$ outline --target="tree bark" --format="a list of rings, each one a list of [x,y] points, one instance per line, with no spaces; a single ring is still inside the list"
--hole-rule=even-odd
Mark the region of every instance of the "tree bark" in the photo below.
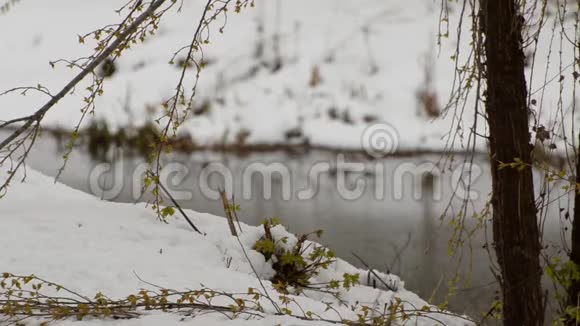
[[[571,247],[570,260],[580,269],[580,193],[575,189],[574,205],[572,226]],[[578,307],[580,300],[580,281],[573,280],[571,285],[567,290],[567,306]],[[580,142],[579,145],[576,156],[575,179],[576,184],[580,184]],[[565,316],[567,319],[567,325],[576,325],[577,323],[576,318],[567,318],[571,316]]]
[[[492,179],[493,229],[494,246],[501,272],[501,284],[503,300],[503,317],[504,325],[520,325],[530,326],[543,324],[544,317],[539,256],[541,250],[534,198],[532,170],[529,166],[522,170],[510,168],[499,169],[500,162],[514,162],[517,157],[525,163],[531,164],[531,147],[528,120],[527,95],[522,44],[522,30],[524,18],[519,14],[517,0],[481,0],[481,31],[485,37],[486,70],[487,86],[486,109],[489,125]]]

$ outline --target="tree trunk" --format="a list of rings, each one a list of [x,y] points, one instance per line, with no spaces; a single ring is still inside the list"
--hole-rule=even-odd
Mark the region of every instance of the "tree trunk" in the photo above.
[[[503,313],[504,325],[542,325],[544,317],[541,283],[542,272],[539,261],[539,255],[541,249],[534,201],[533,178],[530,166],[520,170],[511,168],[499,169],[499,162],[514,162],[517,157],[526,163],[531,164],[531,148],[528,118],[526,82],[524,72],[524,56],[522,48],[522,28],[524,20],[519,13],[516,0],[481,0],[481,30],[485,36],[487,90],[486,109],[489,124],[492,178],[493,232],[494,246],[501,272],[501,282],[503,301]]]
[[[576,190],[574,200],[574,206],[572,227],[571,248],[570,259],[576,266],[580,268],[580,193]],[[573,282],[567,290],[567,295],[568,299],[567,306],[578,307],[580,300],[580,281],[573,280]],[[576,157],[576,169],[575,173],[576,175],[575,180],[576,184],[580,184],[580,137],[579,139],[579,145]],[[567,325],[575,325],[578,323],[574,317],[567,320]]]

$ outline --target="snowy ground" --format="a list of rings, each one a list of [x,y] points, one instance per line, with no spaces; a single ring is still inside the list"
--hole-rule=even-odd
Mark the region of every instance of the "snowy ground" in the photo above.
[[[459,7],[451,3],[450,38],[444,39],[440,49],[436,44],[440,10],[438,1],[411,0],[406,2],[377,0],[353,1],[346,0],[294,1],[259,1],[240,15],[230,14],[224,34],[214,31],[209,45],[205,49],[207,65],[202,74],[197,96],[200,104],[205,100],[209,101],[208,110],[192,114],[180,130],[199,145],[232,144],[242,136],[246,144],[274,144],[307,141],[314,145],[338,148],[360,149],[364,129],[375,122],[386,122],[395,128],[397,134],[389,136],[404,150],[426,149],[439,150],[446,147],[448,131],[458,125],[451,111],[443,120],[427,117],[416,94],[425,87],[437,96],[439,110],[448,102],[454,75],[454,64],[450,57],[456,47],[454,24],[458,22]],[[81,57],[91,52],[90,40],[84,45],[78,44],[78,35],[121,19],[114,11],[121,3],[114,0],[89,1],[69,0],[28,0],[18,1],[8,13],[0,17],[0,30],[14,32],[0,34],[0,90],[24,85],[35,86],[39,83],[54,91],[60,89],[75,73],[62,65],[52,70],[48,61]],[[99,99],[94,119],[106,121],[111,129],[142,125],[160,115],[160,103],[172,95],[180,69],[168,63],[175,50],[188,43],[204,1],[185,1],[182,12],[171,11],[161,23],[158,35],[132,50],[118,61],[116,73],[107,80],[104,96]],[[539,35],[539,50],[534,66],[534,78],[528,78],[537,113],[536,125],[544,125],[558,135],[551,139],[563,150],[563,135],[569,135],[577,118],[571,90],[574,82],[572,53],[574,49],[557,30],[553,34],[552,27],[558,25],[557,15],[550,5],[546,27]],[[62,102],[45,117],[46,125],[70,130],[78,122],[84,86]],[[26,98],[18,95],[0,97],[0,119],[7,119],[35,109],[44,101],[42,97],[29,94]],[[473,114],[466,111],[461,118],[463,131],[472,126]],[[466,139],[457,139],[453,146],[458,151],[466,145]],[[463,52],[467,57],[468,27],[466,22]],[[313,70],[318,70],[319,82],[312,88]],[[271,69],[278,56],[281,60],[280,70]],[[559,102],[560,85],[562,81],[564,98]],[[279,57],[274,42],[276,34],[279,40]],[[480,118],[479,133],[486,133]],[[485,149],[485,143],[480,141],[476,148]],[[431,78],[431,85],[426,85],[427,72]]]
[[[230,14],[224,35],[214,32],[206,53],[208,64],[201,77],[198,100],[208,99],[211,104],[208,112],[191,116],[180,131],[191,135],[197,144],[234,143],[239,135],[249,132],[246,142],[252,144],[284,143],[307,140],[314,145],[359,149],[363,130],[374,121],[386,121],[397,129],[398,135],[394,135],[401,149],[442,149],[445,145],[443,138],[451,126],[451,120],[434,120],[421,111],[416,94],[424,84],[426,67],[432,69],[433,91],[438,93],[440,108],[446,102],[453,73],[448,53],[455,45],[449,42],[438,60],[435,42],[437,27],[438,5],[429,1],[415,0],[402,3],[398,1],[302,1],[256,1],[256,6],[238,15]],[[42,85],[52,89],[62,86],[74,72],[63,66],[51,70],[48,61],[86,55],[91,47],[77,44],[77,35],[120,19],[113,11],[119,6],[119,1],[107,0],[98,1],[54,0],[50,4],[40,0],[21,1],[0,20],[0,30],[15,30],[19,33],[1,33],[0,48],[4,49],[0,62],[0,90],[20,85]],[[180,69],[167,63],[175,50],[187,43],[200,11],[201,1],[186,1],[182,13],[171,12],[161,25],[159,34],[118,61],[118,70],[108,81],[104,95],[99,101],[95,119],[106,121],[113,129],[133,125],[139,126],[159,115],[159,104],[171,95]],[[47,125],[71,129],[79,118],[77,114],[83,94],[79,91],[46,116]],[[0,98],[0,107],[19,107],[18,113],[2,111],[2,120],[38,106],[42,98],[29,95],[25,98],[16,95]],[[281,69],[273,73],[271,67],[275,59],[273,36],[280,34]],[[314,87],[309,85],[315,68],[319,71],[320,83]],[[298,139],[288,140],[286,133],[300,129]],[[258,33],[258,26],[263,26],[263,34]],[[264,53],[258,56],[260,46]]]
[[[50,178],[29,169],[25,183],[14,183],[5,198],[0,201],[0,249],[0,271],[23,275],[33,274],[90,296],[100,291],[112,298],[123,298],[144,288],[151,288],[136,277],[167,288],[180,289],[207,287],[216,290],[246,293],[249,287],[261,288],[236,238],[231,236],[223,218],[191,211],[187,212],[206,236],[194,233],[182,219],[171,219],[169,225],[157,222],[153,212],[142,204],[135,205],[105,202],[55,182]],[[399,298],[415,307],[423,307],[427,303],[406,289],[397,276],[380,274],[390,283],[397,284],[398,290],[394,292],[359,285],[344,293],[343,298],[350,304],[383,304]],[[199,318],[185,318],[186,324],[212,325],[220,324],[307,325],[318,324],[275,315],[272,306],[265,302],[266,314],[265,319],[248,321],[230,321],[221,314],[209,315]],[[263,233],[263,228],[243,225],[241,239],[258,274],[263,280],[273,276],[270,261],[266,262],[261,254],[250,248]],[[89,324],[157,325],[182,324],[180,315],[153,313],[136,320],[118,321],[88,321]],[[312,282],[325,282],[335,278],[340,279],[344,273],[361,273],[361,283],[366,282],[365,272],[339,259]],[[314,292],[296,298],[302,307],[327,317],[337,319],[329,312],[324,312],[325,306],[321,301],[332,302],[333,297]],[[436,314],[431,315],[445,325],[465,325],[465,320]],[[356,319],[356,315],[347,306],[339,306],[335,301],[335,306],[346,319]],[[279,225],[274,230],[274,237],[291,236]],[[417,325],[433,325],[433,319],[420,318]],[[269,292],[275,293],[269,281],[263,281]],[[408,323],[415,326],[415,319]]]

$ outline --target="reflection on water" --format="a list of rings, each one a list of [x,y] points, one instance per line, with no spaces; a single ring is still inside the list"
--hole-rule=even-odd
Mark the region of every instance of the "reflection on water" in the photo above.
[[[347,174],[345,181],[347,187],[355,187],[357,180],[364,180],[365,190],[357,200],[345,200],[337,188],[338,172],[334,169],[320,175],[317,182],[318,188],[311,199],[298,200],[294,195],[290,200],[283,200],[284,178],[272,176],[271,199],[264,199],[264,180],[258,175],[247,182],[242,179],[247,167],[257,162],[264,163],[280,162],[288,167],[293,193],[312,184],[311,166],[324,161],[335,167],[336,153],[321,151],[312,151],[297,155],[286,153],[263,153],[240,157],[231,154],[199,153],[187,157],[175,155],[170,162],[180,163],[180,173],[169,174],[166,184],[173,192],[186,191],[192,196],[190,200],[179,200],[182,206],[198,211],[224,216],[220,201],[206,198],[199,186],[200,174],[213,162],[219,162],[228,168],[233,177],[233,194],[241,207],[240,218],[246,223],[257,225],[265,218],[277,216],[293,233],[304,233],[319,229],[324,230],[321,242],[333,249],[340,257],[362,267],[351,253],[356,253],[375,268],[401,275],[408,289],[436,304],[444,302],[449,292],[451,280],[456,271],[460,277],[453,295],[449,298],[450,308],[456,312],[464,312],[476,317],[489,310],[497,289],[489,267],[489,258],[484,246],[483,231],[478,232],[460,248],[463,252],[461,259],[449,257],[448,242],[455,229],[449,219],[457,214],[462,200],[451,200],[455,184],[450,170],[432,175],[423,168],[425,163],[437,163],[442,157],[432,156],[393,158],[372,162],[353,155],[345,157],[347,161],[365,163],[365,172]],[[120,195],[114,200],[128,202],[134,201],[133,189],[140,186],[133,181],[134,170],[143,161],[134,158],[117,157],[115,173],[106,175],[101,181],[112,187],[121,183]],[[89,171],[97,165],[85,152],[78,150],[73,153],[61,181],[83,191],[89,191]],[[53,176],[61,163],[53,143],[46,138],[31,158],[30,166]],[[483,174],[474,180],[472,188],[476,197],[469,207],[469,211],[480,210],[487,199],[490,188],[489,167],[482,157],[474,160]],[[215,190],[223,185],[223,178],[215,173],[207,177],[208,185]],[[376,186],[378,177],[383,177],[385,192],[384,199],[376,199]],[[556,222],[546,228],[547,237],[559,239],[559,228]],[[379,163],[384,169],[384,175],[377,176],[375,167]],[[472,229],[477,223],[468,219],[465,226]],[[251,197],[244,197],[244,187],[251,189]],[[399,178],[401,165],[408,169]],[[439,219],[445,210],[446,217]],[[457,162],[464,159],[456,157]]]

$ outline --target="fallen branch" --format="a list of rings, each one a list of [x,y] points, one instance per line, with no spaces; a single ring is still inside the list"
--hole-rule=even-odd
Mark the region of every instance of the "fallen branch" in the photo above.
[[[361,257],[354,253],[351,254],[356,258],[367,268],[368,272],[374,276],[380,282],[389,290],[395,292],[398,290],[396,286],[388,284],[366,263]]]
[[[159,183],[158,183],[160,187],[170,199],[175,206],[179,211],[188,223],[193,229],[195,231],[200,234],[205,235],[205,233],[202,233],[194,224],[184,211],[179,204],[170,193],[163,185],[160,181]]]

